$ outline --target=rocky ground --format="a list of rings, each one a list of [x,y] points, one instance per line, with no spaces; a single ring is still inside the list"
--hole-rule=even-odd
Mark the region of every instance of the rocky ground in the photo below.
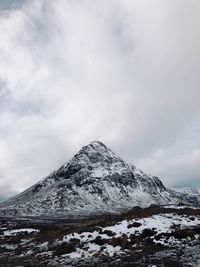
[[[136,266],[147,267],[160,266],[165,267],[194,266],[192,267],[200,266],[200,209],[194,207],[178,206],[153,206],[143,209],[136,207],[127,213],[119,215],[105,216],[101,216],[93,218],[82,218],[73,220],[42,218],[0,218],[0,266],[78,266],[82,267],[91,266]]]

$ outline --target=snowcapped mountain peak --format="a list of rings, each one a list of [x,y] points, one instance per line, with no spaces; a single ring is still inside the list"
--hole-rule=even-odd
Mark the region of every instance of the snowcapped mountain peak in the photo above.
[[[30,188],[0,205],[0,214],[36,215],[49,215],[53,216],[62,215],[75,216],[108,213],[117,213],[128,210],[135,206],[145,207],[154,204],[164,204],[177,202],[178,203],[182,201],[182,194],[178,194],[165,188],[160,179],[157,177],[146,174],[132,165],[127,163],[102,143],[98,141],[94,141],[83,147],[69,162],[68,162]]]
[[[94,148],[92,149],[98,149],[103,150],[101,149],[107,150],[107,148],[105,144],[104,144],[100,141],[95,140],[91,142],[87,145],[83,147],[87,147],[90,146]]]
[[[116,159],[119,158],[117,155],[112,152],[112,150],[105,146],[102,142],[98,141],[94,141],[90,143],[82,148],[76,156],[75,154],[75,158],[77,156],[83,155],[83,154],[87,156],[91,161],[92,162],[105,161],[103,160],[114,158]]]
[[[93,141],[87,145],[82,148],[67,164],[63,165],[60,169],[61,170],[69,171],[71,169],[78,170],[80,175],[81,172],[84,172],[83,177],[84,175],[83,179],[89,176],[92,177],[97,177],[97,172],[99,175],[99,177],[103,177],[103,174],[116,170],[119,173],[120,169],[128,166],[125,162],[116,155],[112,150],[107,147],[102,143],[98,141]]]

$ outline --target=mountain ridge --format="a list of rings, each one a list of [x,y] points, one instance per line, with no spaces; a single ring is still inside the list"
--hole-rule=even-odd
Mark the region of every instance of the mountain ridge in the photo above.
[[[184,194],[174,192],[166,188],[158,177],[149,175],[138,169],[133,165],[126,163],[109,148],[105,146],[102,142],[94,141],[83,147],[69,162],[63,165],[57,170],[34,185],[23,192],[0,204],[0,214],[15,216],[47,215],[52,216],[62,215],[71,216],[87,216],[95,214],[118,213],[126,211],[135,206],[147,207],[151,204],[164,204],[184,202],[189,203],[188,199],[184,200]],[[195,202],[194,197],[191,202]]]

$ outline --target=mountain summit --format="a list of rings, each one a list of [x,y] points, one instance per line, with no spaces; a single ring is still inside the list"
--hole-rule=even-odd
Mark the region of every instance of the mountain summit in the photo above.
[[[165,187],[159,178],[146,174],[132,165],[125,162],[102,143],[98,141],[94,141],[81,149],[70,161],[30,188],[0,205],[0,215],[9,215],[16,216],[20,215],[27,216],[39,215],[56,216],[85,216],[110,213],[119,213],[130,209],[135,206],[147,207],[151,204],[165,204],[183,202],[182,194],[174,192],[165,188]]]

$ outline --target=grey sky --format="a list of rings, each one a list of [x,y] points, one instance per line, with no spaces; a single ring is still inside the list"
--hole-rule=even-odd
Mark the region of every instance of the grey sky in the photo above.
[[[13,9],[20,8],[22,5],[26,0],[1,0],[0,3],[0,10]]]
[[[54,1],[36,0],[34,1],[1,1],[0,9],[0,193],[5,196],[24,190],[71,158],[82,146],[93,140],[100,140],[125,159],[143,170],[160,177],[167,186],[183,186],[200,185],[200,77],[199,73],[200,59],[200,0],[122,0],[58,0]]]

